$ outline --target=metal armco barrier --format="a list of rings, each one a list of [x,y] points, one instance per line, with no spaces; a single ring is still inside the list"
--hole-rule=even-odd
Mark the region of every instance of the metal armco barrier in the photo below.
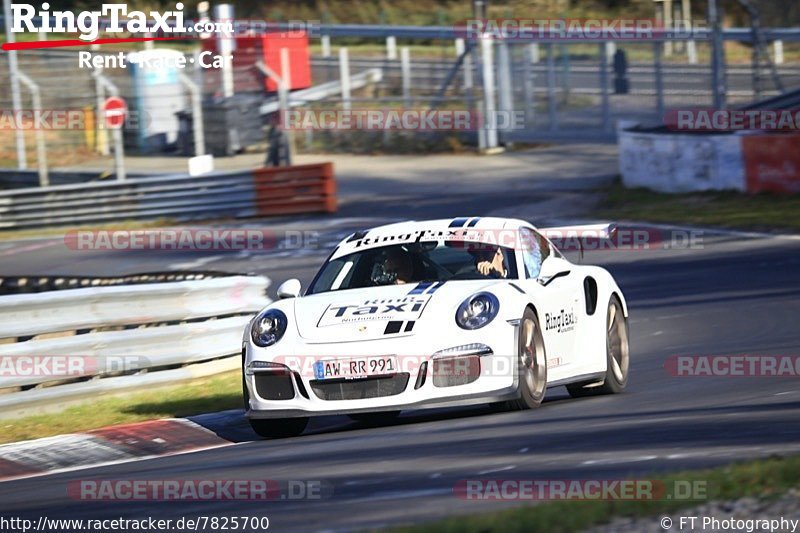
[[[30,401],[40,402],[45,397],[56,403],[62,395],[72,397],[97,389],[86,381],[109,381],[100,389],[113,392],[117,382],[126,389],[137,388],[137,384],[161,382],[155,374],[173,375],[176,368],[231,357],[238,361],[243,331],[251,316],[270,302],[266,294],[270,281],[265,277],[231,275],[219,278],[201,273],[201,279],[142,283],[130,285],[112,285],[0,296],[0,338],[9,343],[0,344],[0,391],[6,406],[24,407]],[[68,372],[57,372],[47,365],[55,359],[76,366]],[[231,369],[236,364],[226,362],[220,369]]]
[[[224,216],[241,217],[263,216],[336,211],[336,189],[332,163],[324,163],[232,172],[218,172],[200,176],[177,175],[130,179],[123,181],[97,182],[10,190],[0,193],[0,229],[37,227],[107,222],[129,219],[140,219],[166,217],[191,218],[204,218]]]
[[[226,316],[259,309],[264,306],[266,285],[264,278],[244,276],[231,276],[223,278],[150,284],[106,286],[3,296],[0,300],[0,338],[18,338],[40,334],[84,330],[110,326],[127,326],[188,320],[197,318]]]

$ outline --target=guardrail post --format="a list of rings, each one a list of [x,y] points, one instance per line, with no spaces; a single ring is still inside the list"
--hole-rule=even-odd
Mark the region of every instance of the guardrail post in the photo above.
[[[342,100],[342,106],[344,110],[351,110],[351,104],[350,75],[348,50],[345,46],[339,49],[339,61],[340,77]]]
[[[37,164],[40,186],[45,187],[49,186],[49,180],[44,131],[35,123],[38,118],[34,117],[34,126],[37,148]],[[29,77],[23,73],[18,71],[17,73],[19,80],[27,87],[31,94],[34,113],[41,112],[42,108],[39,86]]]
[[[557,114],[556,89],[556,71],[554,47],[553,43],[547,43],[547,88],[548,100],[549,130],[554,131],[559,130]]]
[[[614,55],[616,52],[616,43],[612,41],[609,41],[605,43],[605,52],[607,61],[608,61],[612,60]]]
[[[327,58],[331,57],[331,44],[329,35],[322,35],[321,38],[322,57]]]
[[[15,121],[19,120],[22,108],[22,104],[18,74],[18,62],[16,50],[8,50],[8,66],[9,70],[12,102],[12,106],[15,118]],[[24,132],[21,128],[17,127],[15,133],[17,164],[19,170],[27,170],[27,163]],[[11,1],[4,1],[4,15],[6,35],[6,43],[15,43],[15,35],[11,28]]]
[[[502,127],[503,130],[513,127],[511,120],[513,113],[513,103],[511,73],[511,61],[509,48],[507,42],[504,40],[498,43],[498,65],[497,72],[498,78],[497,82],[498,88],[498,103],[499,109],[502,113],[508,115],[502,120],[508,120],[508,128]],[[492,117],[497,127],[500,117]]]
[[[726,108],[726,100],[727,92],[725,68],[725,56],[720,15],[717,4],[717,0],[708,0],[708,20],[712,27],[712,59],[711,63],[712,71],[712,78],[711,82],[712,86],[713,102],[714,108],[720,110]]]
[[[674,30],[672,0],[663,0],[663,14],[664,26],[667,31],[671,31]],[[671,41],[667,41],[665,44],[664,54],[668,57],[672,56],[673,52],[673,44]]]
[[[218,53],[224,57],[223,66],[221,69],[222,87],[223,96],[228,99],[234,95],[235,87],[233,68],[229,60],[235,48],[235,36],[231,33],[226,31],[217,34],[216,41]],[[229,22],[234,20],[234,9],[232,5],[223,3],[215,6],[214,9],[215,20],[225,22]]]
[[[602,129],[608,132],[611,128],[610,102],[609,89],[608,62],[609,57],[608,54],[610,48],[608,45],[613,43],[599,43],[600,71],[600,80],[602,104]]]
[[[291,83],[291,70],[289,52],[287,48],[280,48],[281,84],[283,88],[286,110],[288,111],[291,107],[290,97]],[[288,164],[292,165],[296,151],[294,131],[290,128],[286,133],[288,138]]]
[[[774,43],[774,62],[776,65],[780,65],[784,64],[784,49],[782,40],[775,40]]]
[[[96,85],[98,93],[98,113],[97,124],[101,124],[103,100],[104,100],[104,92],[106,91],[113,96],[119,96],[119,91],[116,85],[111,82],[107,77],[102,74],[102,69],[95,69],[92,74],[96,80]],[[112,134],[114,142],[115,162],[115,170],[118,181],[124,181],[126,177],[124,162],[124,148],[122,136],[122,127],[114,128]],[[105,131],[105,123],[103,119],[101,131]]]
[[[472,59],[470,54],[467,54],[463,60],[464,77],[463,86],[465,93],[469,95],[473,87]],[[463,38],[459,38],[455,40],[456,57],[459,58],[465,54],[466,48],[465,42]]]
[[[205,155],[204,127],[202,109],[202,97],[199,85],[185,74],[180,71],[179,76],[180,80],[188,90],[190,94],[192,105],[192,115],[193,135],[195,150],[195,156]]]
[[[663,121],[665,111],[663,74],[662,63],[663,47],[664,43],[658,41],[653,42],[654,50],[654,64],[655,82],[658,118]]]
[[[523,60],[523,73],[524,79],[523,84],[525,104],[526,126],[528,127],[532,126],[535,120],[535,104],[536,100],[535,95],[535,73],[532,67],[536,55],[538,55],[538,46],[536,43],[525,46],[525,52]]]
[[[397,60],[397,46],[396,37],[392,36],[388,36],[386,39],[386,52],[388,60]]]
[[[279,120],[286,120],[291,107],[291,103],[289,99],[289,90],[290,84],[289,75],[289,66],[288,49],[282,48],[280,51],[281,68],[282,72],[280,76],[260,60],[255,63],[256,68],[266,76],[275,80],[278,90],[278,106]],[[291,165],[294,154],[294,139],[293,132],[291,129],[287,132],[288,138],[289,164]]]
[[[538,43],[532,43],[529,45],[530,55],[530,62],[535,64],[540,62],[540,49]]]
[[[101,126],[101,116],[104,99],[104,94],[103,83],[99,75],[102,71],[102,68],[98,68],[91,71],[95,81],[96,103],[95,123],[97,132],[96,139],[96,148],[99,153],[104,156],[108,156],[110,152],[108,144],[108,139],[106,129]]]
[[[411,107],[412,104],[411,99],[411,74],[410,51],[408,47],[403,47],[401,50],[401,62],[402,84],[402,90],[404,105],[407,109]]]
[[[487,34],[483,34],[480,39],[481,50],[482,74],[484,98],[483,113],[483,128],[485,131],[485,150],[492,150],[498,146],[498,136],[495,127],[495,111],[496,113],[495,100],[494,51],[492,37]]]
[[[687,56],[689,64],[698,64],[698,57],[697,52],[696,41],[690,39],[687,43]]]

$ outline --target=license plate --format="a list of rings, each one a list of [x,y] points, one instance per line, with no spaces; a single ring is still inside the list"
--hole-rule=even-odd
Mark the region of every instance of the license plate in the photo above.
[[[332,359],[316,361],[314,365],[314,369],[315,379],[319,380],[330,379],[353,379],[384,375],[388,375],[396,373],[397,365],[395,356],[374,356],[372,357],[341,359]]]

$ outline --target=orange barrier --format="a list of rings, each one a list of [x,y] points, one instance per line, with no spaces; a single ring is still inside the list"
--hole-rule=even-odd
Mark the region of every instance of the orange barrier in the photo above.
[[[301,165],[285,167],[260,168],[253,171],[256,215],[262,216],[322,212],[332,213],[337,210],[336,187],[332,163]]]
[[[776,135],[752,135],[742,136],[742,152],[746,173],[746,182],[747,192],[756,193],[765,191],[783,193],[800,193],[800,135]]]

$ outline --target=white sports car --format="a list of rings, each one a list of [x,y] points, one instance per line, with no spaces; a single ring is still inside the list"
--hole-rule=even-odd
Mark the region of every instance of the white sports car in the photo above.
[[[302,296],[299,280],[287,280],[278,289],[279,299],[255,316],[245,331],[242,350],[244,402],[251,425],[261,436],[288,436],[302,433],[311,415],[346,414],[357,420],[370,421],[396,416],[401,410],[489,403],[512,409],[533,409],[541,403],[548,387],[565,385],[572,396],[622,392],[628,379],[629,355],[626,300],[611,275],[600,267],[571,264],[546,236],[554,229],[540,231],[522,220],[474,217],[392,224],[352,234],[336,247]],[[581,236],[587,227],[558,228],[559,234]],[[607,238],[611,226],[600,232]]]

